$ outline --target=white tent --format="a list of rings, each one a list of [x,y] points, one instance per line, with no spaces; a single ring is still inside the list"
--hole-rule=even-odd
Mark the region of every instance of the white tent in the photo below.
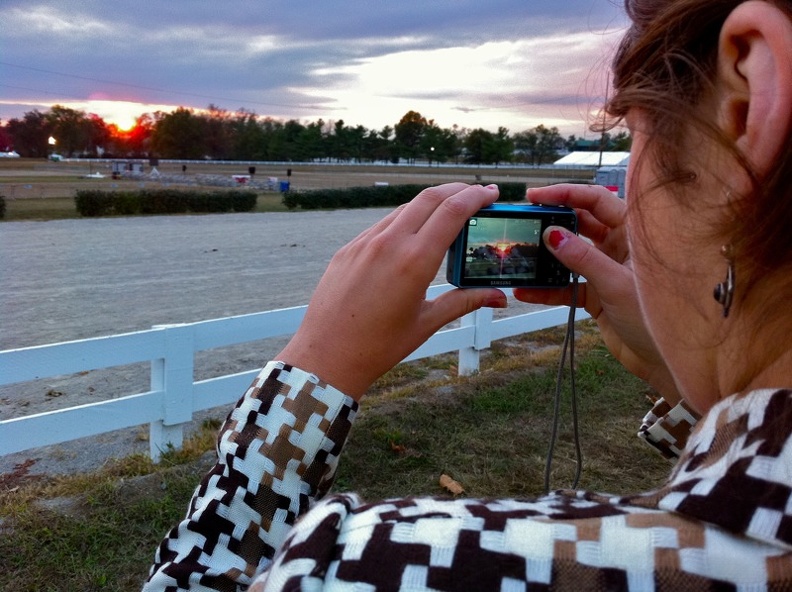
[[[558,160],[554,162],[554,166],[598,167],[601,166],[628,166],[630,152],[591,152],[577,151],[570,153]]]

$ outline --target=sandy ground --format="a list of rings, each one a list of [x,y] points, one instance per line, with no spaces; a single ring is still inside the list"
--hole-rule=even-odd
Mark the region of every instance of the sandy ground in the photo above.
[[[0,350],[148,329],[154,325],[198,321],[305,304],[335,250],[379,219],[389,210],[370,210],[131,218],[81,219],[40,222],[11,222],[0,224]],[[8,419],[146,391],[150,380],[148,365],[135,365],[0,387],[0,419]],[[0,475],[23,465],[30,474],[56,474],[92,470],[111,458],[148,452],[148,425],[0,457]],[[196,375],[197,379],[258,368],[277,353],[286,341],[285,337],[197,354]],[[229,408],[219,408],[196,416],[197,422],[207,417],[224,418]]]

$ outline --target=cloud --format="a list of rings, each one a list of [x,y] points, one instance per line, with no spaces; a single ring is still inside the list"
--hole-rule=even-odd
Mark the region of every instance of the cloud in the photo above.
[[[351,123],[376,122],[393,125],[408,104],[465,115],[496,109],[503,118],[533,97],[573,96],[590,92],[583,83],[601,66],[604,54],[617,38],[624,19],[610,0],[533,1],[515,0],[472,1],[408,0],[385,3],[339,0],[331,4],[298,0],[235,1],[181,0],[110,3],[99,0],[25,2],[10,0],[1,5],[0,117],[9,117],[13,100],[25,105],[86,100],[93,94],[122,101],[201,108],[211,103],[232,111],[241,108],[282,118],[345,118]]]

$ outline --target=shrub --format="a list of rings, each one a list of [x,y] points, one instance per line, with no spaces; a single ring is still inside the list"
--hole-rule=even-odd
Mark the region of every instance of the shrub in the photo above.
[[[283,194],[283,203],[287,208],[294,209],[299,206],[303,209],[336,209],[397,206],[410,201],[419,193],[431,185],[408,184],[392,186],[372,186],[326,189],[298,192],[289,192]],[[500,192],[499,201],[524,201],[526,187],[524,183],[499,183]]]
[[[188,198],[186,192],[173,189],[155,189],[151,190],[141,190],[141,214],[167,214],[186,213],[188,210]]]
[[[247,212],[251,211],[255,208],[257,201],[257,194],[252,191],[233,191],[218,191],[202,193],[196,193],[190,194],[188,201],[188,209],[192,212]]]
[[[252,191],[231,191],[232,210],[236,212],[249,212],[255,209],[258,195]]]
[[[86,217],[106,216],[113,215],[166,214],[222,212],[245,212],[254,210],[257,202],[257,193],[250,191],[217,191],[209,192],[183,191],[172,189],[148,189],[150,190],[109,192],[97,190],[87,190],[77,191],[75,198],[76,207],[79,214]]]
[[[382,186],[339,188],[315,190],[302,192],[291,192],[284,194],[283,202],[290,210],[299,206],[303,209],[329,209],[375,207],[397,206],[410,200],[429,185],[400,185],[398,186]]]
[[[75,195],[75,205],[78,212],[81,216],[88,217],[93,217],[104,216],[112,214],[114,209],[113,200],[113,194],[108,192],[97,190],[78,190]]]
[[[192,194],[187,198],[186,209],[192,212],[200,213],[211,212],[211,204],[212,200],[209,194],[203,193],[196,194]]]
[[[5,195],[0,195],[0,219],[5,219],[6,207]]]
[[[137,215],[141,210],[141,197],[140,192],[126,191],[114,193],[114,214],[123,215]]]
[[[206,195],[208,211],[218,213],[231,211],[232,207],[231,195],[226,192],[215,191]]]
[[[301,201],[300,197],[302,194],[296,192],[290,191],[282,194],[282,203],[290,210],[294,209],[300,205]]]

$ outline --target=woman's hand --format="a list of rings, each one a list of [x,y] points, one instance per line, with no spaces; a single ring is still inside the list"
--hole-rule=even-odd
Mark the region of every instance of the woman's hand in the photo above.
[[[673,404],[680,398],[672,377],[647,330],[640,308],[635,287],[625,228],[626,204],[603,187],[584,185],[555,185],[528,190],[527,197],[530,202],[573,207],[577,212],[579,234],[590,239],[591,243],[560,227],[547,228],[543,237],[545,244],[563,264],[587,279],[579,285],[578,306],[584,307],[597,322],[606,346],[629,371],[648,382]],[[531,289],[514,289],[515,298],[526,302],[556,305],[571,305],[571,287],[563,290]]]
[[[431,301],[426,300],[426,290],[435,277],[449,247],[466,221],[479,209],[493,203],[498,197],[497,186],[485,187],[454,183],[426,189],[409,203],[393,212],[338,251],[332,259],[313,296],[301,326],[277,359],[313,373],[347,394],[358,399],[374,381],[413,351],[444,325],[483,306],[506,307],[506,296],[498,289],[452,290]]]

